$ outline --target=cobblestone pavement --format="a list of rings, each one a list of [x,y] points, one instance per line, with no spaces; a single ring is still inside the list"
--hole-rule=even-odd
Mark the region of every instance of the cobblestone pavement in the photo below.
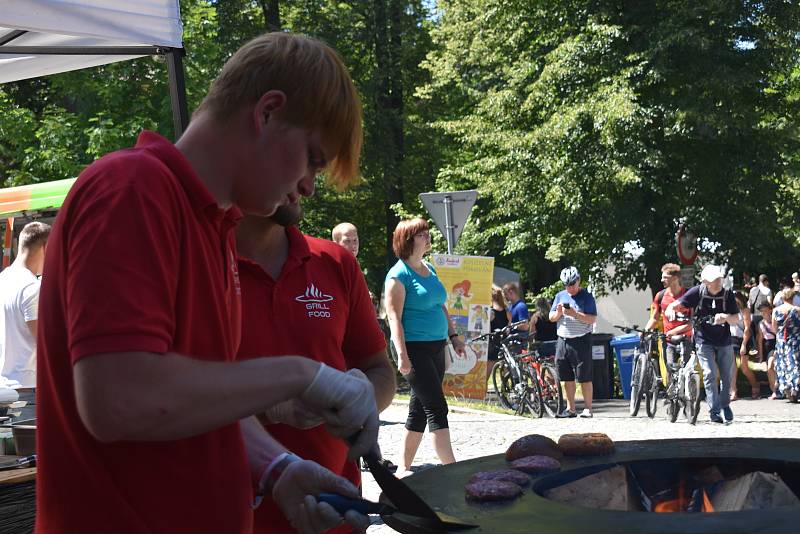
[[[735,418],[733,424],[725,425],[709,422],[705,401],[701,406],[701,413],[695,426],[689,425],[681,416],[675,424],[666,419],[664,407],[660,400],[656,417],[652,420],[647,417],[643,404],[638,417],[632,418],[628,416],[628,402],[623,400],[595,401],[594,419],[553,419],[548,417],[537,419],[452,407],[449,417],[454,452],[457,461],[504,452],[516,438],[526,434],[539,433],[557,440],[561,434],[579,432],[604,432],[616,441],[683,438],[732,437],[756,437],[765,438],[796,437],[800,435],[800,405],[780,400],[742,400],[731,403]],[[379,441],[384,456],[399,465],[400,450],[408,404],[397,401],[382,413]],[[415,459],[413,470],[439,464],[431,445],[430,438],[426,435]],[[363,475],[364,498],[377,501],[381,490],[366,471]],[[369,528],[369,534],[383,534],[395,531],[379,523]]]

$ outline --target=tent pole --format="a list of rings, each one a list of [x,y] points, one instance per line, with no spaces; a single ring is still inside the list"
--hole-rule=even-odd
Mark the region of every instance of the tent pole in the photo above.
[[[6,220],[6,224],[5,228],[3,250],[2,267],[5,268],[9,266],[11,262],[12,242],[15,217],[8,217]]]
[[[184,72],[182,58],[185,53],[185,49],[181,48],[169,48],[165,50],[169,82],[169,87],[175,136],[175,142],[179,139],[188,125],[189,121]]]

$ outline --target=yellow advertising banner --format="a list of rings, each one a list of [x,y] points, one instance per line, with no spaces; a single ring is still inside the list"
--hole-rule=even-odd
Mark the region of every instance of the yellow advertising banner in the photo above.
[[[493,277],[494,258],[490,257],[447,255],[433,255],[432,260],[438,276],[448,293],[447,308],[457,332],[466,341],[490,331],[491,290]],[[448,344],[447,360],[448,366],[444,381],[444,394],[483,400],[486,396],[487,382],[487,363],[488,341],[480,341],[466,346],[466,357],[458,356]]]

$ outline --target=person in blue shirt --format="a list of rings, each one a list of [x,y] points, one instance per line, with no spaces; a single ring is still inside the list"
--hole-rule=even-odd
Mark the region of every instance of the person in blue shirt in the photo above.
[[[580,275],[576,267],[569,267],[562,270],[560,277],[565,287],[554,299],[549,316],[550,322],[557,322],[558,341],[556,348],[556,364],[560,379],[564,382],[567,406],[558,416],[564,418],[577,417],[575,400],[576,382],[580,382],[585,406],[579,417],[593,418],[592,406],[593,392],[592,332],[597,317],[597,311],[595,299],[587,290],[582,288]]]
[[[529,327],[528,322],[530,318],[529,310],[525,302],[521,299],[519,287],[515,282],[510,282],[503,285],[503,293],[510,306],[511,318],[511,322],[514,323],[521,321],[525,321],[525,324],[519,325],[516,329],[528,331]]]
[[[393,234],[393,250],[399,260],[388,272],[385,281],[387,316],[393,342],[398,356],[398,370],[405,376],[411,387],[408,418],[406,422],[400,476],[408,474],[427,425],[431,433],[434,449],[441,462],[447,464],[455,462],[447,419],[448,407],[442,387],[445,371],[445,348],[449,339],[454,349],[462,358],[466,355],[464,342],[457,334],[445,306],[447,293],[432,265],[422,259],[432,249],[428,223],[422,218],[400,221]]]

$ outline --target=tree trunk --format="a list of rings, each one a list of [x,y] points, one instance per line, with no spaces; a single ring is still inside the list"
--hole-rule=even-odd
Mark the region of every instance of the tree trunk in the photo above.
[[[403,187],[402,166],[404,158],[404,124],[402,58],[402,23],[403,3],[398,0],[375,0],[374,40],[378,91],[377,96],[378,108],[376,112],[379,135],[383,142],[382,173],[386,189],[385,215],[386,219],[386,250],[387,264],[393,264],[392,235],[398,219],[389,206],[403,202]]]
[[[260,3],[264,16],[266,28],[270,31],[280,31],[282,27],[280,15],[280,0],[261,0]]]

